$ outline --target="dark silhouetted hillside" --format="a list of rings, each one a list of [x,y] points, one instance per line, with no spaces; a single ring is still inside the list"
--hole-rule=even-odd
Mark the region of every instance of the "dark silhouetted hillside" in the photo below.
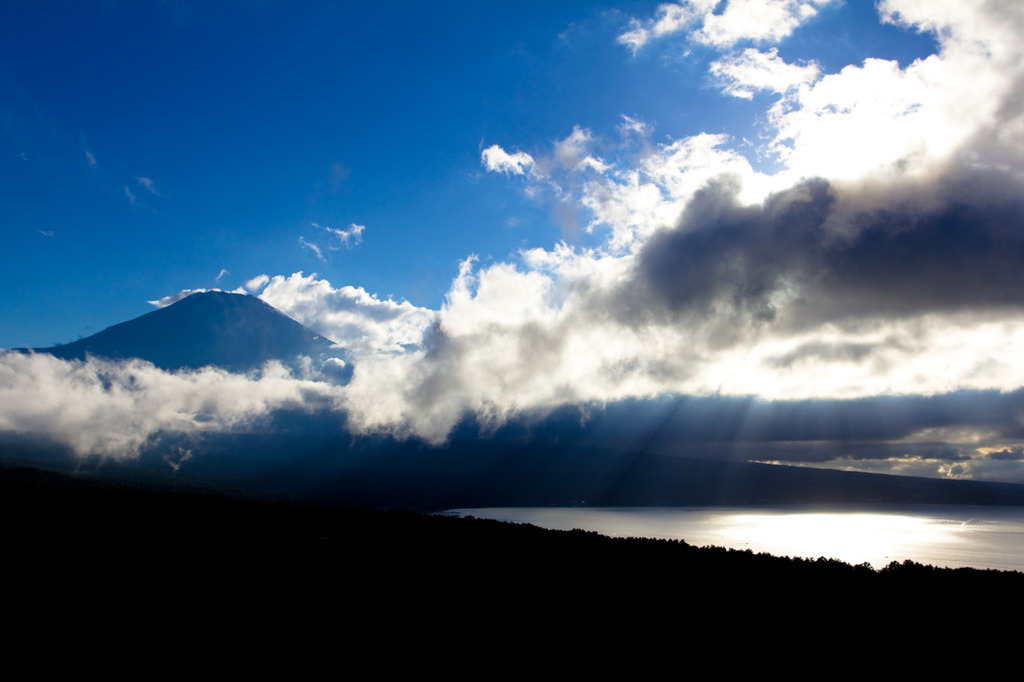
[[[892,597],[904,605],[926,606],[937,598],[969,594],[976,609],[986,597],[1015,594],[1024,586],[1024,574],[972,569],[937,569],[910,562],[874,569],[829,559],[803,560],[715,548],[698,548],[681,541],[617,538],[581,531],[556,531],[486,520],[393,512],[356,511],[337,507],[239,499],[188,491],[130,487],[26,468],[0,467],[0,507],[5,519],[0,535],[5,550],[8,583],[16,573],[22,581],[94,591],[98,584],[114,589],[102,598],[150,599],[176,593],[215,604],[227,593],[237,593],[252,609],[278,598],[305,604],[309,614],[328,611],[350,618],[353,606],[369,614],[384,608],[428,620],[456,605],[498,618],[531,605],[570,619],[585,615],[671,613],[690,619],[728,605],[732,617],[770,617],[800,607],[810,619],[826,604],[830,619],[861,613],[867,604],[886,605]],[[779,611],[749,611],[753,604]]]

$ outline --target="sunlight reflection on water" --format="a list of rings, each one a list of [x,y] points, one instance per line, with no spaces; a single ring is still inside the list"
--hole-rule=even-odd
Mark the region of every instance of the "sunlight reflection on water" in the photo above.
[[[867,562],[876,568],[907,559],[936,566],[989,568],[1024,571],[1024,509],[970,506],[894,506],[833,509],[769,508],[501,508],[450,510],[453,514],[531,524],[546,528],[568,530],[576,527],[615,537],[645,537],[683,540],[694,546],[714,545],[786,556],[835,558],[852,564]]]

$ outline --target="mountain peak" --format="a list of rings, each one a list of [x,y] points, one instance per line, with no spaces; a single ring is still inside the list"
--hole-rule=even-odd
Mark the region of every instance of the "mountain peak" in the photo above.
[[[170,305],[74,342],[49,348],[36,348],[35,352],[48,353],[60,358],[84,360],[88,355],[110,358],[140,358],[164,369],[197,368],[212,365],[233,371],[255,370],[272,359],[292,365],[301,355],[322,361],[329,357],[345,357],[345,351],[258,298],[245,294],[210,291],[194,293]]]

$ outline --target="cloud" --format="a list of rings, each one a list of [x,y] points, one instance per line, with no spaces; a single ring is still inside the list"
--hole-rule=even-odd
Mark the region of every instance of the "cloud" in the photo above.
[[[327,247],[331,250],[338,250],[343,247],[350,248],[360,243],[365,226],[353,223],[349,225],[348,229],[343,230],[320,225],[316,223],[311,223],[314,227],[322,229],[329,234],[332,240]]]
[[[719,2],[716,0],[706,0],[698,2],[681,2],[677,4],[669,3],[660,4],[657,9],[656,18],[643,21],[631,18],[629,30],[621,34],[617,39],[619,43],[627,46],[635,53],[653,39],[659,38],[684,30],[700,18],[711,12]]]
[[[510,154],[497,145],[492,145],[481,152],[481,159],[488,171],[502,172],[508,174],[522,175],[533,167],[534,161],[530,155],[524,152],[517,152]]]
[[[650,132],[649,125],[628,118],[620,130],[625,138],[641,138],[643,148],[632,159],[633,165],[612,164],[590,153],[595,141],[591,132],[576,127],[567,138],[555,141],[551,154],[538,154],[535,165],[541,170],[531,175],[527,192],[536,199],[548,194],[564,204],[572,202],[589,214],[587,233],[598,233],[606,228],[612,230],[604,248],[612,252],[627,252],[639,245],[646,237],[675,222],[693,195],[709,181],[727,175],[741,179],[741,193],[747,201],[760,200],[770,189],[768,177],[754,171],[746,157],[724,147],[729,137],[721,134],[700,134],[687,138],[651,146],[646,139]]]
[[[898,191],[896,202],[879,204],[881,198],[871,191],[845,190],[820,179],[771,196],[763,206],[744,206],[736,200],[736,186],[726,182],[710,184],[694,197],[676,226],[651,238],[640,254],[640,279],[650,285],[641,293],[677,312],[733,318],[744,313],[794,332],[826,323],[846,323],[854,319],[890,319],[921,315],[1021,309],[1024,305],[1024,285],[1016,275],[1024,258],[1024,184],[1002,174],[966,168],[932,183],[904,183],[886,189]]]
[[[641,140],[645,140],[651,135],[651,127],[643,121],[633,117],[622,115],[622,122],[619,127],[620,132],[624,135],[632,134],[638,136]]]
[[[160,195],[156,189],[153,180],[147,177],[140,176],[136,178],[138,185],[146,189],[150,194],[158,196]]]
[[[981,448],[978,450],[991,459],[1001,461],[1019,461],[1024,460],[1024,447],[1018,445],[1005,447],[999,449],[995,448]]]
[[[300,236],[299,240],[301,245],[313,252],[321,262],[326,263],[327,261],[324,251],[336,251],[343,248],[348,249],[359,244],[362,240],[362,236],[365,226],[353,223],[345,230],[322,226],[314,222],[312,226],[327,233],[328,237],[327,243],[322,246]]]
[[[184,372],[165,372],[143,361],[106,361],[93,358],[85,362],[59,360],[50,355],[9,352],[0,354],[0,431],[30,435],[39,433],[67,446],[78,456],[95,455],[130,459],[165,433],[221,433],[252,427],[278,409],[312,410],[332,405],[334,388],[330,383],[296,379],[279,365],[268,365],[259,375],[243,375],[210,368]]]
[[[269,275],[261,274],[245,282],[244,289],[249,293],[254,293],[261,290],[270,280]]]
[[[589,154],[594,142],[592,132],[575,125],[572,132],[568,137],[561,140],[557,140],[554,145],[553,161],[561,168],[568,170],[583,170],[588,168],[601,172],[607,171],[610,167],[600,159]]]
[[[89,150],[85,150],[84,152],[88,166],[93,167],[97,165],[97,161],[93,153]]]
[[[415,306],[405,301],[380,299],[361,288],[346,286],[336,289],[326,280],[318,279],[315,273],[305,277],[301,272],[287,277],[261,275],[245,285],[252,292],[262,289],[259,298],[322,335],[345,347],[359,357],[369,354],[389,355],[407,352],[422,343],[424,334],[436,321],[436,312]]]
[[[729,0],[720,15],[709,12],[704,15],[703,26],[690,37],[697,42],[718,47],[728,47],[744,40],[759,42],[776,42],[789,36],[799,26],[817,14],[817,8],[831,4],[835,0]]]
[[[873,396],[945,395],[958,390],[1011,392],[1024,385],[1024,290],[1016,273],[1024,255],[1021,148],[991,142],[1022,128],[1014,94],[1023,64],[999,56],[1016,54],[1011,31],[967,32],[1000,23],[998,13],[1020,14],[1019,8],[947,6],[930,24],[909,14],[891,20],[942,34],[940,53],[907,66],[875,60],[822,77],[814,66],[789,66],[774,52],[747,51],[716,62],[718,74],[734,86],[771,90],[782,97],[771,110],[777,145],[787,142],[789,168],[770,176],[755,170],[721,135],[702,134],[645,148],[627,164],[594,156],[594,135],[578,126],[548,154],[517,152],[521,165],[499,147],[481,157],[488,169],[529,176],[528,192],[550,191],[555,202],[571,201],[591,217],[587,229],[606,238],[594,248],[531,249],[516,261],[480,267],[467,258],[418,350],[380,367],[364,362],[353,378],[351,410],[357,427],[410,433],[437,442],[467,413],[494,425],[523,412],[670,394],[748,396],[767,401],[858,400]],[[780,20],[762,34],[743,28],[730,8],[701,35],[755,38],[781,35],[796,25]],[[972,103],[970,72],[999,65],[999,75],[979,78],[976,89],[989,100],[957,121],[942,110],[953,99]],[[775,3],[793,21],[811,16],[807,5]],[[648,130],[630,120],[622,132],[647,138]],[[835,135],[820,136],[826,122]]]
[[[222,268],[218,274],[215,278],[215,281],[219,282],[222,278],[231,273],[226,269]]]
[[[129,202],[133,206],[138,206],[139,204],[135,195],[130,189],[127,185],[124,188],[124,193]]]
[[[819,7],[833,4],[834,0],[727,0],[721,12],[715,12],[721,3],[717,0],[685,0],[675,4],[668,3],[659,5],[654,18],[645,20],[631,19],[629,30],[618,36],[617,41],[627,46],[635,53],[653,40],[685,31],[695,26],[700,26],[689,32],[688,39],[696,43],[722,48],[730,47],[741,41],[764,42],[771,41],[776,42],[789,36],[800,25],[816,15]]]
[[[1024,26],[1024,10],[1017,4],[935,3],[933,12],[923,12],[912,2],[886,2],[881,7],[884,17],[904,28],[932,32],[940,45],[939,52],[902,68],[894,61],[867,58],[862,65],[851,65],[808,86],[791,90],[771,109],[770,116],[776,133],[772,148],[787,165],[793,178],[817,173],[833,179],[852,179],[884,173],[894,176],[915,175],[920,177],[943,171],[943,165],[960,155],[978,154],[989,163],[1014,164],[1019,170],[1024,140],[1021,105],[1017,93],[1024,74],[1024,48],[1016,38],[1018,28]]]
[[[314,243],[307,241],[304,237],[300,236],[299,238],[299,242],[301,246],[308,249],[322,262],[327,262],[319,246]]]
[[[169,295],[156,300],[146,301],[150,304],[158,308],[163,308],[173,304],[195,293],[201,293],[209,291],[222,291],[217,289],[196,288],[198,289],[184,289],[174,294]]]
[[[785,63],[778,55],[776,47],[764,53],[753,48],[749,48],[738,55],[730,55],[711,63],[710,71],[722,84],[723,92],[740,98],[751,99],[755,92],[765,90],[780,94],[783,94],[793,88],[814,82],[819,77],[819,67],[814,63],[802,66]]]
[[[477,270],[472,259],[463,264],[434,326],[424,329],[423,353],[405,354],[385,368],[362,363],[352,382],[354,424],[367,428],[396,428],[438,442],[466,413],[497,425],[522,411],[667,394],[753,396],[763,400],[858,399],[881,394],[942,394],[958,388],[1011,391],[1024,384],[1023,292],[1003,280],[1019,257],[1020,240],[1003,241],[999,221],[955,222],[971,212],[945,205],[923,219],[918,232],[901,230],[901,216],[865,219],[858,239],[835,240],[828,232],[829,220],[843,203],[824,181],[793,189],[756,208],[738,206],[731,188],[712,185],[700,192],[675,228],[656,234],[635,254],[617,256],[563,248],[524,252],[521,265],[496,264]],[[949,194],[953,207],[963,197]],[[1005,213],[1014,214],[1016,198]]]

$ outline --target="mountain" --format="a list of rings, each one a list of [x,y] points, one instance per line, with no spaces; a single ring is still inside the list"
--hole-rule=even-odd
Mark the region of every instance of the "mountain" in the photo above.
[[[34,352],[51,354],[59,358],[84,360],[87,355],[109,358],[140,358],[164,369],[173,370],[211,365],[238,372],[256,369],[272,359],[291,365],[301,356],[306,356],[321,364],[330,358],[347,359],[346,351],[259,299],[248,295],[219,292],[202,292],[193,294],[171,305],[73,342],[48,348],[35,348]],[[351,375],[351,365],[346,362],[347,374]]]

